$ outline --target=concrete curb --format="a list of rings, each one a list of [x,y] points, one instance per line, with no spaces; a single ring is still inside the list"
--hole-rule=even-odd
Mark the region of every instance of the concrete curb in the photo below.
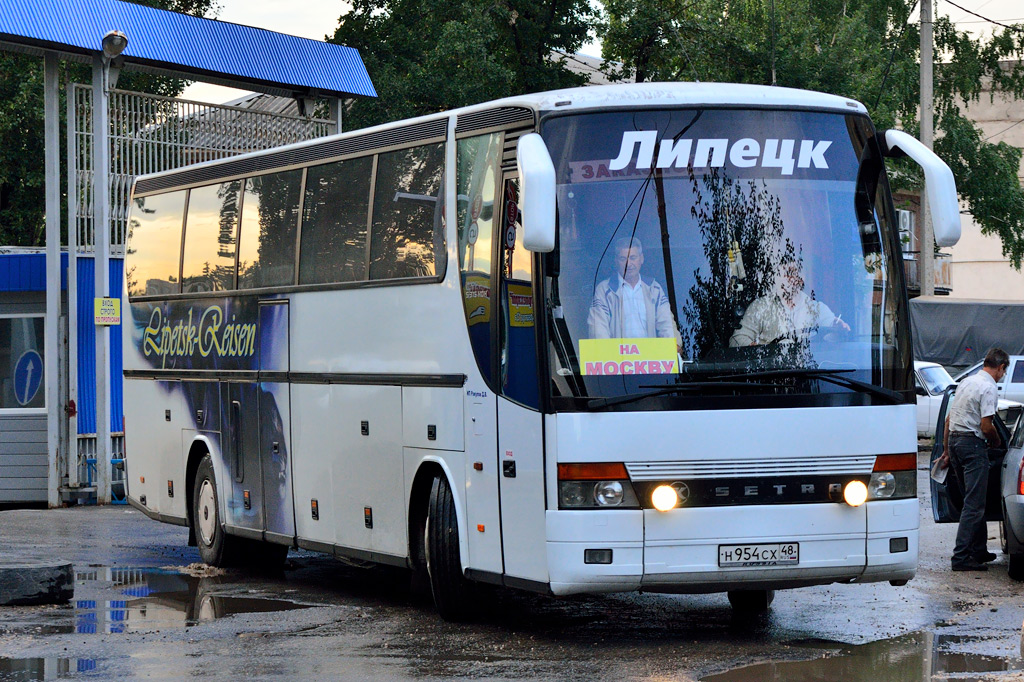
[[[0,606],[54,604],[65,603],[71,600],[74,594],[74,576],[72,564],[68,562],[44,562],[0,563]]]

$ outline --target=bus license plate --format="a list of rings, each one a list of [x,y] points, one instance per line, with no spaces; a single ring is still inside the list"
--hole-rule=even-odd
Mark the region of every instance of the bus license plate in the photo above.
[[[762,566],[795,565],[799,563],[799,543],[779,543],[775,544],[719,545],[719,567],[743,567]]]

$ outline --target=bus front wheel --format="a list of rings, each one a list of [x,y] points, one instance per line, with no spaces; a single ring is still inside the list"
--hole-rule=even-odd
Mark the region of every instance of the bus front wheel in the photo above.
[[[434,478],[431,488],[424,534],[427,571],[434,603],[441,617],[449,621],[460,621],[472,616],[473,594],[472,585],[464,576],[461,565],[458,524],[453,496],[448,482],[444,474]]]
[[[207,454],[201,460],[196,473],[193,490],[192,505],[192,523],[201,559],[206,564],[217,567],[233,566],[238,560],[239,539],[225,533],[219,517],[219,493],[217,489],[211,455]]]
[[[749,614],[766,612],[769,608],[774,599],[775,594],[775,590],[734,590],[727,593],[730,604],[735,612]]]

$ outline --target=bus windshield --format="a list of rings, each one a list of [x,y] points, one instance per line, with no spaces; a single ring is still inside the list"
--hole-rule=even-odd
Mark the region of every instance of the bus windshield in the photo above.
[[[901,267],[884,170],[869,120],[865,116],[794,110],[676,109],[614,112],[550,117],[542,131],[556,167],[559,228],[557,250],[547,258],[544,278],[551,384],[557,410],[584,399],[593,408],[597,398],[624,397],[642,409],[701,407],[711,395],[759,406],[778,404],[779,396],[802,396],[803,404],[838,405],[904,402],[909,374],[909,343]],[[646,396],[665,396],[641,407]]]

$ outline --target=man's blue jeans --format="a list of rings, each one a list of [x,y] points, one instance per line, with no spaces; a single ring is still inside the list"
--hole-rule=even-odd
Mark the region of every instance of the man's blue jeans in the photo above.
[[[985,519],[985,514],[989,468],[988,450],[986,442],[975,435],[950,435],[950,463],[963,495],[963,503],[952,561],[953,566],[976,563],[978,557],[987,551],[987,529]]]

